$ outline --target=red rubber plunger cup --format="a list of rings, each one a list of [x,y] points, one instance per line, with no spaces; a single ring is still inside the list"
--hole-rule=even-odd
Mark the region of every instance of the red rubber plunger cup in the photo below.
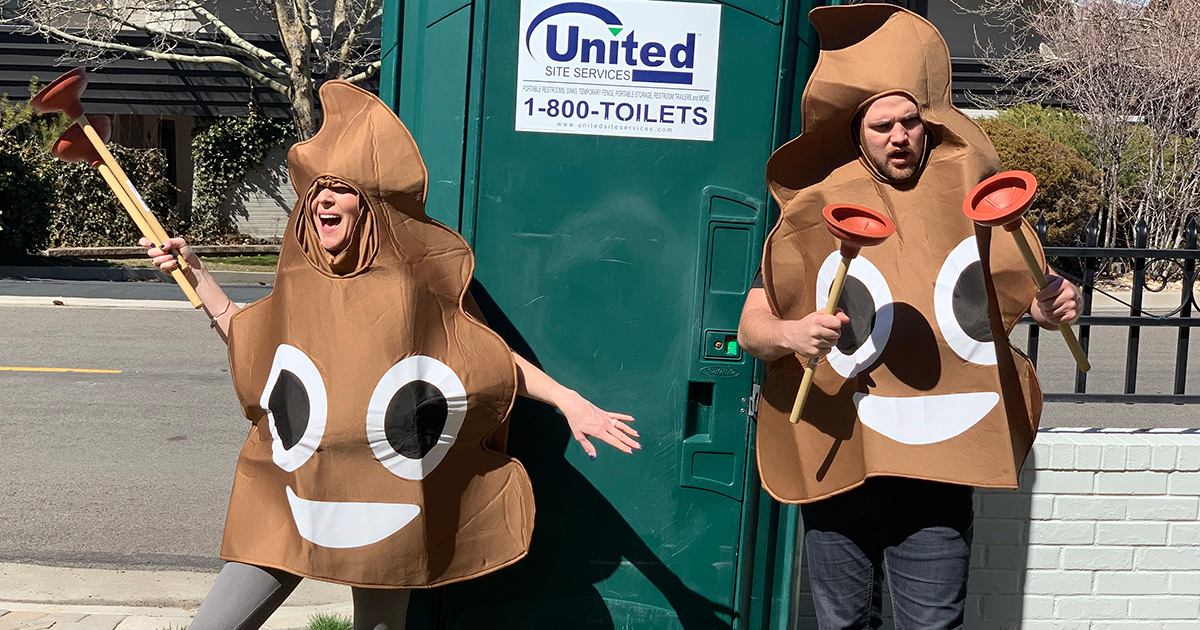
[[[847,204],[832,204],[826,206],[822,212],[830,232],[841,241],[840,251],[842,258],[832,284],[824,312],[828,314],[835,314],[850,263],[859,253],[863,247],[879,245],[894,233],[895,225],[890,219],[880,213],[865,207]],[[819,359],[813,358],[807,362],[789,420],[794,424],[798,422],[809,392]]]
[[[51,152],[54,157],[65,162],[75,162],[84,161],[95,168],[103,164],[103,160],[99,153],[80,127],[75,124],[62,133],[52,146]],[[111,136],[111,119],[106,116],[92,116],[89,121],[103,141],[108,142]]]
[[[74,122],[85,115],[81,102],[81,94],[88,84],[84,67],[77,67],[59,77],[45,87],[32,98],[29,104],[40,113],[63,112]]]
[[[1032,174],[1024,171],[1010,171],[995,175],[983,181],[973,189],[964,202],[963,209],[964,214],[978,224],[990,227],[1003,227],[1010,232],[1018,231],[1024,214],[1032,203],[1037,190],[1037,182]]]
[[[968,195],[963,204],[963,213],[977,224],[988,227],[1003,227],[1014,239],[1039,289],[1043,289],[1048,285],[1044,272],[1021,229],[1024,214],[1032,203],[1037,191],[1037,180],[1032,174],[1024,171],[1009,171],[994,175],[977,185]],[[1062,323],[1059,328],[1081,372],[1090,371],[1090,363],[1077,338],[1068,324]]]

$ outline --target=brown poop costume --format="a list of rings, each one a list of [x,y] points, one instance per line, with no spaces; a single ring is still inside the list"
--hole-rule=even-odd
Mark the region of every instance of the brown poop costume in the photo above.
[[[829,203],[859,204],[884,213],[896,223],[896,233],[880,246],[867,248],[853,261],[840,304],[850,317],[836,348],[820,363],[800,423],[787,422],[804,366],[793,355],[771,364],[760,410],[757,454],[764,486],[780,501],[804,504],[859,486],[869,476],[890,475],[986,487],[1016,487],[1018,472],[1035,436],[1042,398],[1031,363],[1008,342],[1008,334],[1032,303],[1036,287],[1011,237],[1001,231],[976,227],[960,210],[970,189],[999,168],[999,159],[981,128],[950,104],[950,55],[937,30],[923,18],[895,6],[878,4],[819,8],[809,14],[821,37],[820,57],[803,96],[803,133],[774,153],[767,166],[769,187],[783,212],[764,249],[764,284],[770,304],[781,318],[797,320],[824,306],[839,258],[837,241],[827,230],[820,210]],[[851,128],[856,114],[880,96],[898,93],[909,96],[918,106],[927,131],[925,164],[915,177],[899,185],[884,182],[861,153]]]
[[[427,173],[414,140],[396,116],[374,95],[337,80],[320,88],[326,120],[317,136],[295,145],[289,153],[290,178],[301,199],[290,216],[272,295],[236,313],[230,327],[229,354],[235,388],[246,415],[254,424],[239,458],[220,557],[348,585],[381,588],[429,587],[474,577],[513,563],[528,552],[535,506],[524,467],[503,453],[506,418],[516,393],[516,370],[510,351],[501,338],[462,310],[474,263],[473,254],[460,235],[424,215]],[[321,247],[308,204],[319,180],[340,182],[358,191],[362,216],[350,247],[334,258]]]

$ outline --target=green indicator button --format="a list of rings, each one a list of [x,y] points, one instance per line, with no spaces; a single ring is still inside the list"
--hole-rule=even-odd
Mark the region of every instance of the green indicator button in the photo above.
[[[742,353],[737,338],[736,332],[728,330],[705,330],[705,344],[702,349],[702,357],[711,360],[732,360],[736,361],[742,359]]]

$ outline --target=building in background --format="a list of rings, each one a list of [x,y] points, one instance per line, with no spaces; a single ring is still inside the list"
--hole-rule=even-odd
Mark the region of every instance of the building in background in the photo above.
[[[113,117],[113,141],[132,148],[157,148],[163,150],[168,160],[168,174],[177,192],[177,208],[185,214],[191,207],[193,168],[191,154],[192,133],[198,119],[205,117],[249,115],[252,106],[267,117],[290,117],[289,102],[276,92],[254,84],[250,79],[229,67],[122,58],[89,70],[89,86],[83,98],[88,112]],[[1007,41],[1005,33],[963,10],[959,5],[974,6],[981,0],[897,0],[896,3],[927,17],[945,36],[951,54],[954,74],[953,101],[959,108],[972,109],[979,107],[972,95],[995,95],[999,81],[981,63],[975,43],[976,33],[997,42]],[[279,147],[232,192],[225,208],[241,232],[260,238],[279,238],[296,198],[286,175],[286,147]],[[17,32],[11,27],[0,26],[0,92],[15,100],[25,98],[30,80],[35,77],[44,84],[72,67],[62,62],[63,44]],[[218,6],[220,17],[254,44],[283,54],[273,22],[256,7],[233,0],[223,0]],[[148,37],[132,30],[119,41],[136,47],[148,43]],[[377,82],[373,80],[362,86],[377,92]],[[173,16],[186,26],[187,16]]]

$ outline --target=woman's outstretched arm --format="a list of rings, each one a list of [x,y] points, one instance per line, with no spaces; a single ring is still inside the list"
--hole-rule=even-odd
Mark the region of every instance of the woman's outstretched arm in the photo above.
[[[184,258],[190,267],[185,274],[204,304],[204,308],[222,340],[227,342],[229,321],[232,316],[240,308],[230,300],[183,238],[170,238],[160,247],[155,247],[147,238],[141,238],[140,245],[147,248],[147,254],[163,273],[168,273],[177,266],[176,256],[169,252],[174,251]]]
[[[595,437],[626,453],[631,453],[642,446],[634,438],[640,435],[626,423],[635,421],[631,416],[602,410],[576,392],[563,386],[514,351],[513,356],[517,366],[519,394],[555,406],[564,414],[573,436],[580,444],[588,456],[594,460],[598,454],[588,438]]]

